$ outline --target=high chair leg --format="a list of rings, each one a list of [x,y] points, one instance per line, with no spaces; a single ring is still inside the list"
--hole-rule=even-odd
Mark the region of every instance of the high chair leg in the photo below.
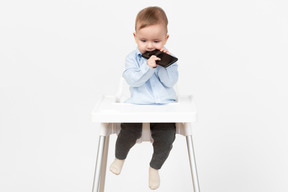
[[[186,136],[187,146],[189,158],[190,164],[190,166],[192,178],[194,192],[200,192],[200,188],[199,183],[197,171],[196,160],[193,146],[193,142],[192,135],[188,135],[190,136]]]
[[[106,172],[107,162],[107,158],[109,143],[109,136],[99,136],[98,146],[96,162],[94,177],[92,192],[104,192],[104,188]]]
[[[100,187],[100,192],[104,192],[105,182],[106,176],[107,160],[108,153],[109,143],[109,136],[106,136],[106,137],[104,145],[104,152],[102,160],[101,172]]]

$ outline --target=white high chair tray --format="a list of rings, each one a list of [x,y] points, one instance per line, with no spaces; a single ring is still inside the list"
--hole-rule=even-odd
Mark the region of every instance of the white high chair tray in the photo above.
[[[92,112],[92,121],[100,123],[110,123],[133,122],[168,122],[183,123],[187,122],[191,123],[196,122],[196,110],[195,103],[191,94],[187,96],[180,96],[177,102],[163,105],[139,105],[124,103],[115,103],[116,99],[115,96],[103,96],[95,107]]]

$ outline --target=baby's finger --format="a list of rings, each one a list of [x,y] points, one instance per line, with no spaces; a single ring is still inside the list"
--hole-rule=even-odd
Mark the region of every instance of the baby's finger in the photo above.
[[[161,51],[165,53],[170,54],[170,53],[167,49],[163,48],[159,51]]]
[[[154,55],[153,54],[150,58],[156,61],[157,60],[162,60],[160,58]]]

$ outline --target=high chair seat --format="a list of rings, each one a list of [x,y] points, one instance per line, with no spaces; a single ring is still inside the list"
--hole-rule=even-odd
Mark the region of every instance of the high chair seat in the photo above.
[[[135,105],[121,102],[123,95],[121,91],[119,92],[114,96],[103,96],[97,103],[92,112],[92,121],[96,123],[99,133],[98,148],[94,179],[92,192],[104,192],[105,177],[107,164],[107,158],[109,142],[109,136],[112,134],[118,134],[120,130],[120,124],[123,122],[142,122],[143,124],[141,138],[136,141],[139,143],[145,141],[153,142],[150,131],[150,123],[157,122],[176,122],[176,133],[186,137],[191,172],[194,192],[200,192],[197,170],[193,146],[192,135],[192,125],[197,121],[197,113],[194,99],[192,95],[182,96],[178,96],[177,102],[163,105]],[[120,90],[123,90],[123,80],[120,81]]]

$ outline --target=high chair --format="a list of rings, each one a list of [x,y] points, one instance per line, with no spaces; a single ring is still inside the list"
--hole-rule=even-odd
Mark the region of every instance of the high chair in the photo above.
[[[153,142],[150,131],[150,123],[159,122],[176,122],[176,133],[186,137],[188,154],[189,158],[193,186],[194,192],[200,192],[200,188],[198,179],[197,170],[192,137],[192,124],[196,122],[197,118],[197,113],[194,99],[192,95],[182,96],[178,94],[177,102],[164,105],[136,105],[122,102],[128,98],[129,91],[127,83],[122,77],[120,83],[116,96],[104,96],[98,101],[91,114],[93,122],[97,123],[97,127],[99,130],[99,135],[97,156],[94,177],[92,192],[104,192],[105,179],[107,163],[107,159],[109,143],[109,136],[112,134],[118,134],[120,131],[120,122],[143,122],[142,133],[142,137],[137,140],[138,143],[145,141]],[[177,87],[175,87],[176,91],[177,93]]]

